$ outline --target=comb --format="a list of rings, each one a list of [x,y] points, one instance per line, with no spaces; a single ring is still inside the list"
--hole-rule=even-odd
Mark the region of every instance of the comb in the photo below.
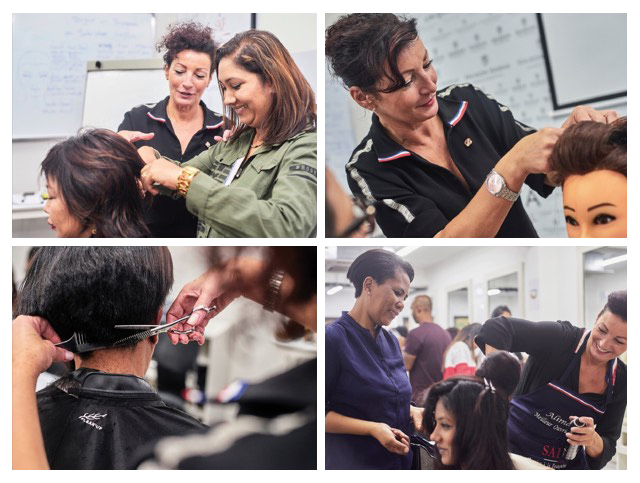
[[[80,354],[112,346],[111,344],[99,343],[93,343],[88,341],[86,335],[82,332],[75,332],[70,339],[54,345],[56,346],[65,349],[73,353]]]

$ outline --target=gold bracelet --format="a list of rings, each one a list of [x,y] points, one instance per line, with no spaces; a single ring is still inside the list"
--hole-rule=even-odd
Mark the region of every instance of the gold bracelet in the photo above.
[[[200,172],[197,168],[186,166],[182,170],[178,178],[176,189],[180,196],[186,197],[192,180]]]

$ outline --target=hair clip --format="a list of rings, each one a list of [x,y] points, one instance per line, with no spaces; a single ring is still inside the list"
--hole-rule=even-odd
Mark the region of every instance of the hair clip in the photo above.
[[[495,388],[491,382],[491,381],[486,378],[484,378],[484,383],[486,388],[491,390],[490,391],[493,393],[497,392],[496,391]]]

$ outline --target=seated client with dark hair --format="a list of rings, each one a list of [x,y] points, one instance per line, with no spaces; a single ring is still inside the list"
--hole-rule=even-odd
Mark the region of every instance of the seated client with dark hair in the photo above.
[[[158,335],[114,347],[114,343],[130,335],[130,330],[115,329],[116,325],[139,324],[158,324],[162,316],[163,303],[173,283],[173,264],[167,247],[43,247],[35,256],[25,276],[15,314],[45,317],[63,340],[69,339],[73,334],[82,333],[87,341],[107,348],[74,354],[76,370],[37,393],[38,408],[48,462],[52,469],[125,469],[133,452],[144,444],[163,436],[180,435],[204,429],[204,425],[185,413],[165,405],[144,378],[157,342]]]
[[[144,164],[134,146],[113,132],[102,129],[88,129],[55,145],[47,154],[41,165],[41,171],[46,179],[47,191],[44,210],[48,215],[48,222],[58,237],[82,238],[87,237],[146,237],[150,235],[143,218],[144,200],[140,183],[140,174]]]

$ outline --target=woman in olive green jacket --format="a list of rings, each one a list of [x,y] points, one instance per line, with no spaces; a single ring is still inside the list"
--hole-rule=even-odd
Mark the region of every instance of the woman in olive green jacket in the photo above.
[[[199,217],[198,237],[305,237],[316,236],[316,182],[317,176],[316,109],[313,91],[286,49],[274,35],[264,31],[250,30],[237,35],[219,49],[216,59],[217,76],[225,107],[225,123],[236,128],[228,141],[219,143],[190,161],[180,164],[161,157],[152,148],[142,147],[139,152],[148,165],[142,171],[143,186],[148,192],[186,197],[187,209]]]

